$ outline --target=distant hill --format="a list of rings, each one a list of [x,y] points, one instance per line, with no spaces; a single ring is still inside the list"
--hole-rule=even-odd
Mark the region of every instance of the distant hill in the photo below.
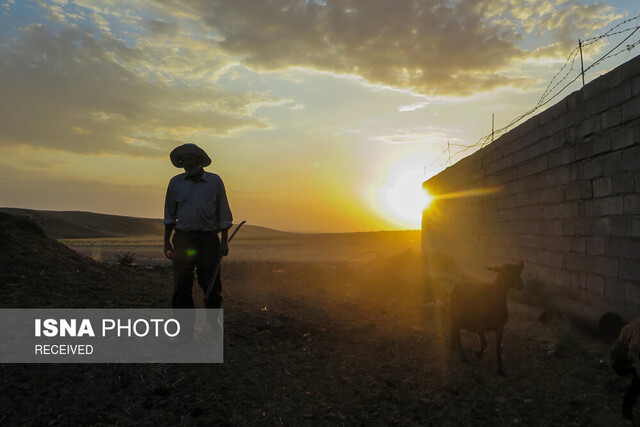
[[[29,217],[39,225],[50,237],[58,239],[93,238],[110,237],[134,237],[154,235],[163,236],[164,226],[161,219],[143,218],[103,214],[79,211],[49,211],[14,208],[0,208],[0,212]],[[271,238],[289,235],[290,233],[247,224],[243,228],[239,237],[256,239],[263,238]]]

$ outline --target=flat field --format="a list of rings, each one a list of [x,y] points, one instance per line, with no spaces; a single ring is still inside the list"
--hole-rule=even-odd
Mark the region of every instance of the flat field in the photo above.
[[[230,253],[225,262],[246,261],[343,262],[360,259],[364,260],[380,256],[391,256],[407,251],[420,252],[420,230],[335,234],[307,234],[281,233],[275,236],[268,233],[261,234],[253,232],[248,237],[244,236],[242,228],[232,242]],[[161,265],[170,263],[162,254],[163,243],[161,236],[73,239],[62,239],[61,242],[80,253],[101,262],[116,263],[116,255],[131,253],[136,256],[136,263],[143,265]]]

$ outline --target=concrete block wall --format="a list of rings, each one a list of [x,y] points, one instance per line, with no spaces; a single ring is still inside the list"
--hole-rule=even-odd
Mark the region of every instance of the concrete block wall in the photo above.
[[[593,81],[501,137],[483,149],[464,159],[424,183],[424,187],[437,198],[423,214],[423,255],[428,268],[456,270],[450,273],[477,275],[488,265],[517,261],[525,262],[525,275],[545,283],[545,291],[564,295],[600,310],[614,311],[627,319],[640,315],[640,56]]]

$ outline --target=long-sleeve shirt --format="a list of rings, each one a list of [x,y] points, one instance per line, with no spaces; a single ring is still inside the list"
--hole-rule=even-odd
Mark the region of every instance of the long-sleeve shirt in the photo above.
[[[205,172],[202,176],[195,182],[184,173],[174,176],[169,183],[165,199],[165,205],[164,224],[175,224],[175,230],[190,231],[212,231],[217,232],[230,228],[233,220],[223,181],[217,174]]]

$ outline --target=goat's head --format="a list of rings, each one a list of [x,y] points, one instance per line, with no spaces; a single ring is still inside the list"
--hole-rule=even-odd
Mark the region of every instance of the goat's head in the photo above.
[[[509,288],[517,289],[518,290],[523,289],[524,284],[521,278],[521,273],[525,264],[521,262],[517,264],[506,264],[500,267],[489,267],[488,270],[498,274],[496,281],[499,285],[503,286],[508,289]]]

